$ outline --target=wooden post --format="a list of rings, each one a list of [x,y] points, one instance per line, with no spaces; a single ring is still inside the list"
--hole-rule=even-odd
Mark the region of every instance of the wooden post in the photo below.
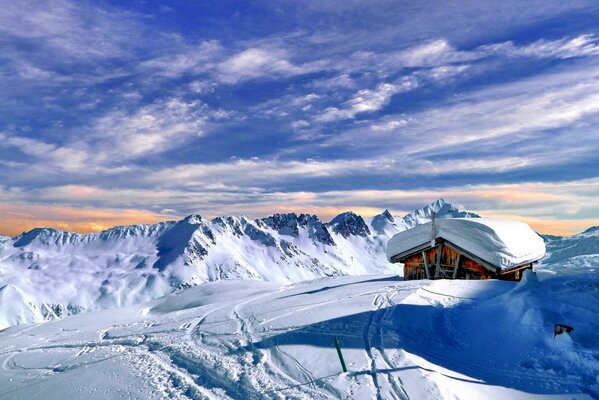
[[[437,247],[437,254],[435,268],[435,279],[439,278],[441,271],[441,261],[442,249],[443,245],[441,242]]]
[[[425,271],[426,279],[431,279],[430,276],[429,267],[426,253],[424,250],[422,253],[424,263],[424,267]]]
[[[452,277],[452,279],[456,279],[458,270],[459,268],[461,256],[462,256],[461,253],[458,253],[458,256],[456,260]]]
[[[333,341],[337,351],[338,357],[339,357],[343,372],[347,372],[347,370],[342,354],[339,342],[337,338],[335,337],[334,336]]]

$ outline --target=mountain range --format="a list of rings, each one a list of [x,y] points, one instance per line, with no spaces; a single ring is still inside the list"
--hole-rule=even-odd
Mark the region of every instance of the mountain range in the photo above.
[[[441,199],[401,217],[394,216],[387,210],[371,218],[366,219],[348,210],[325,223],[314,215],[289,213],[277,214],[261,219],[249,219],[243,216],[219,217],[209,220],[197,215],[191,215],[179,221],[169,221],[156,224],[115,227],[98,233],[80,234],[45,228],[37,228],[15,237],[0,237],[0,328],[17,324],[47,320],[91,310],[115,308],[139,303],[208,281],[240,279],[292,283],[329,276],[379,274],[403,274],[400,264],[389,264],[385,257],[386,241],[396,233],[430,221],[433,213],[439,218],[480,217],[476,214],[460,210]],[[599,264],[599,228],[592,228],[579,235],[567,238],[544,236],[549,249],[544,267],[551,268],[561,265],[576,265],[595,266]]]

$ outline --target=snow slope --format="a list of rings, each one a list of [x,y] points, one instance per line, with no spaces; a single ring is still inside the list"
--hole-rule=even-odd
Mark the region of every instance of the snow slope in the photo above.
[[[15,324],[41,321],[92,310],[117,308],[153,299],[182,288],[217,280],[246,279],[288,283],[328,276],[401,273],[400,266],[387,263],[384,252],[387,240],[399,231],[426,221],[434,211],[441,218],[471,215],[439,200],[402,218],[393,216],[387,211],[367,221],[350,211],[342,214],[325,224],[314,215],[276,214],[267,218],[252,220],[243,217],[223,217],[207,220],[198,215],[191,215],[180,221],[173,221],[152,225],[117,227],[98,233],[82,235],[53,229],[37,228],[14,238],[0,238],[0,329]]]
[[[108,311],[81,314],[37,325],[14,326],[0,332],[0,399],[130,398],[233,399],[581,399],[599,398],[599,316],[599,274],[527,275],[521,283],[498,281],[403,281],[394,276],[332,277],[285,286],[278,283],[255,281],[223,281],[207,283],[146,303]],[[343,374],[332,341],[333,337],[339,338],[349,371]],[[574,332],[553,338],[552,329],[556,321],[574,326]]]

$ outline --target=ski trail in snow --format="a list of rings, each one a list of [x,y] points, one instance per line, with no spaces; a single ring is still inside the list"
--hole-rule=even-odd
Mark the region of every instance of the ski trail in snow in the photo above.
[[[391,299],[399,292],[392,289],[384,293],[377,294],[373,300],[373,306],[363,333],[365,351],[370,361],[370,373],[376,392],[377,399],[384,399],[382,383],[378,378],[379,371],[377,364],[377,355],[380,355],[380,359],[386,364],[387,370],[392,370],[396,368],[395,364],[391,361],[384,349],[383,332],[383,322],[389,310],[394,304]],[[389,372],[384,372],[385,381],[389,386],[389,393],[393,399],[404,400],[408,400],[409,397],[401,379]]]
[[[391,299],[399,292],[396,290],[392,290],[384,294],[384,299],[387,306],[383,308],[383,312],[377,322],[376,327],[378,338],[379,351],[382,358],[390,370],[396,369],[396,365],[388,356],[385,350],[384,339],[383,324],[390,308],[396,304]],[[409,400],[409,396],[400,377],[387,372],[386,376],[395,394],[399,395],[399,400]],[[391,297],[389,293],[393,293]]]
[[[290,311],[285,313],[279,314],[275,317],[270,318],[263,321],[258,324],[260,326],[266,325],[277,320],[293,315],[303,311],[306,311],[329,304],[342,302],[352,298],[370,295],[377,292],[370,291],[360,293],[348,295],[325,301],[313,303],[304,307],[294,308]]]
[[[293,364],[300,372],[304,378],[304,379],[312,389],[316,390],[317,388],[315,384],[315,379],[312,373],[305,368],[298,360],[289,353],[281,349],[279,346],[275,346],[275,349],[284,356],[291,360]]]
[[[229,318],[236,321],[237,326],[235,334],[239,339],[237,348],[240,349],[246,348],[245,353],[250,354],[251,360],[250,364],[244,357],[238,360],[242,368],[242,379],[252,385],[266,386],[271,388],[270,392],[282,389],[279,385],[283,384],[287,387],[292,387],[295,389],[289,395],[294,397],[310,399],[323,398],[322,394],[312,388],[303,388],[301,382],[267,362],[268,358],[267,352],[257,348],[253,345],[256,340],[254,332],[252,321],[258,326],[256,318],[252,313],[246,317],[244,311],[250,304],[255,303],[264,298],[274,294],[271,292],[252,297],[235,305],[228,314]],[[290,357],[292,362],[302,373],[308,380],[313,381],[313,376],[294,358]],[[259,392],[265,393],[259,388],[258,388]]]
[[[364,329],[363,334],[364,346],[366,354],[369,360],[369,366],[370,372],[369,376],[371,377],[376,393],[377,400],[382,400],[381,391],[377,376],[376,360],[373,356],[371,349],[370,340],[371,331],[373,320],[373,314],[370,314],[367,322]],[[376,303],[378,297],[378,296],[374,298]]]

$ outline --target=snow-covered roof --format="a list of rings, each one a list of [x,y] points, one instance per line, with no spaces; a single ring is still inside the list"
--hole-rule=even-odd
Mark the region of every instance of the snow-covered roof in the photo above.
[[[525,222],[480,218],[452,218],[437,220],[434,238],[441,238],[496,267],[506,270],[541,259],[545,253],[545,245],[543,239],[530,228]],[[417,251],[431,242],[432,224],[429,222],[399,233],[388,240],[386,254],[389,261],[395,256],[400,255],[404,256],[409,255],[412,250]]]

